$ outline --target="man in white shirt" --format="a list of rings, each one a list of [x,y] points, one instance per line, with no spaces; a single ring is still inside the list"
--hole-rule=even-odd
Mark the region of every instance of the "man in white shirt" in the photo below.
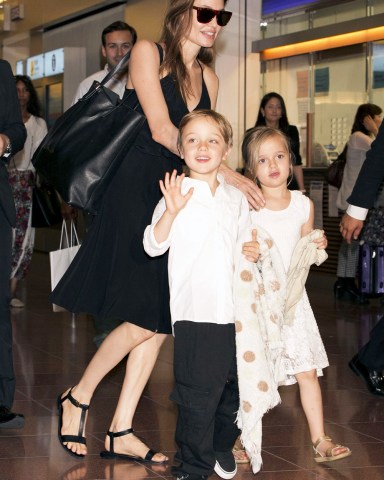
[[[125,54],[131,50],[137,39],[137,34],[135,29],[126,23],[121,21],[115,21],[104,29],[101,36],[102,42],[102,54],[106,59],[106,64],[103,70],[101,70],[85,78],[79,85],[73,101],[75,103],[86,94],[94,81],[101,81],[111,69],[115,67]],[[114,77],[108,82],[107,86],[122,98],[126,86],[127,76],[127,71],[124,71]]]
[[[384,179],[384,123],[380,127],[376,138],[367,154],[366,158],[358,177],[351,195],[348,199],[349,206],[340,223],[340,230],[343,237],[349,242],[353,239],[357,240],[364,224],[365,219],[369,209],[373,207],[380,186]],[[368,389],[372,394],[384,397],[384,315],[371,331],[369,342],[362,347],[349,363],[350,368],[365,381]]]

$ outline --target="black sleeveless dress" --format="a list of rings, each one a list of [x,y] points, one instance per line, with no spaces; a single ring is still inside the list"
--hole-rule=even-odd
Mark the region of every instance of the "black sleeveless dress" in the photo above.
[[[146,121],[142,129],[105,193],[99,214],[95,217],[80,249],[66,273],[50,296],[51,301],[74,313],[85,312],[101,318],[114,318],[129,322],[149,330],[161,333],[171,333],[167,265],[168,255],[152,258],[147,255],[143,248],[143,235],[145,228],[151,221],[154,209],[161,197],[159,180],[174,169],[181,173],[182,165],[180,158],[152,140],[148,124]],[[173,79],[168,76],[161,79],[161,86],[168,108],[171,121],[177,127],[188,110]],[[196,109],[211,108],[208,91],[203,78],[201,99]],[[125,94],[130,93],[132,106],[138,103],[135,91],[129,90]],[[158,45],[161,62],[163,54],[162,49]],[[138,110],[142,112],[140,105]]]

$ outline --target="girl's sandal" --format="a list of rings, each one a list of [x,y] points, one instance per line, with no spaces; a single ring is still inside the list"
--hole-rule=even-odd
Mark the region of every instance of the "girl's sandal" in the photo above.
[[[235,459],[236,464],[246,464],[250,462],[249,458],[244,448],[239,447],[235,445],[232,450],[233,455]]]
[[[334,446],[327,449],[323,455],[318,449],[318,446],[325,441],[332,442],[332,439],[328,436],[320,436],[313,445],[313,447],[315,454],[314,460],[318,463],[334,461],[342,459],[351,455],[351,450],[347,447],[343,446],[339,444],[333,444]],[[339,450],[342,449],[344,450],[339,453],[335,454],[335,450]]]

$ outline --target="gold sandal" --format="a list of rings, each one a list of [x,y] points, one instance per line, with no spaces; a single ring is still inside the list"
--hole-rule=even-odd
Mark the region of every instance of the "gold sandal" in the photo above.
[[[238,464],[246,464],[250,462],[249,458],[244,448],[243,447],[239,447],[236,445],[235,445],[232,450],[233,455],[235,459],[235,463]]]
[[[323,441],[327,441],[332,442],[332,439],[328,436],[320,436],[317,440],[313,445],[313,447],[315,454],[314,460],[318,463],[334,461],[350,456],[352,452],[348,447],[343,446],[339,444],[334,444],[334,447],[329,447],[323,455],[317,448]],[[334,451],[341,448],[347,450],[335,455]]]

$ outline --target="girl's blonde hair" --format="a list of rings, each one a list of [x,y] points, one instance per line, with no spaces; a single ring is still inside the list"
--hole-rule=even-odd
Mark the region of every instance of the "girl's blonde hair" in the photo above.
[[[283,141],[289,154],[291,168],[292,166],[292,153],[289,139],[281,130],[269,127],[256,127],[249,130],[247,130],[244,136],[241,149],[242,149],[242,154],[244,165],[246,175],[255,180],[257,180],[256,172],[257,168],[257,163],[261,146],[265,141],[273,137],[280,137]]]
[[[196,119],[202,118],[209,119],[214,122],[217,126],[225,142],[230,148],[233,144],[233,131],[231,125],[227,119],[222,115],[213,110],[206,109],[202,109],[193,111],[184,116],[181,121],[179,127],[178,141],[178,145],[179,151],[181,147],[181,143],[183,132],[186,126],[192,121]]]

